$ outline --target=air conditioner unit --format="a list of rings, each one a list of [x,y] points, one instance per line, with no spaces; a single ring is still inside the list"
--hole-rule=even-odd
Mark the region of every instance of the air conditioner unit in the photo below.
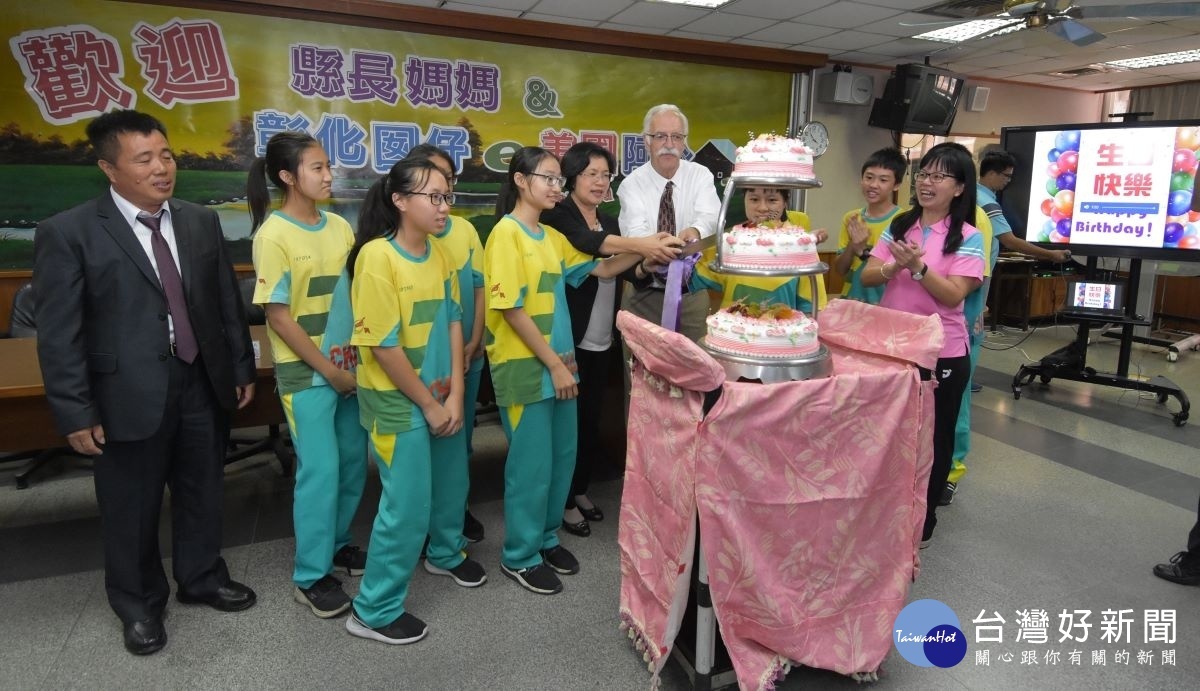
[[[836,71],[823,74],[818,76],[817,87],[817,101],[825,103],[845,104],[854,105],[865,105],[869,103],[874,95],[874,81],[871,76],[843,71]]]

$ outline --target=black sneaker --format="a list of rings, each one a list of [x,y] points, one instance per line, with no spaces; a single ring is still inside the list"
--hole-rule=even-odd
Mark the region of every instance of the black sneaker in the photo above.
[[[522,569],[513,569],[502,563],[501,568],[504,573],[526,589],[534,593],[548,595],[556,594],[562,591],[562,586],[561,582],[555,573],[543,563]]]
[[[957,490],[957,483],[953,482],[947,482],[947,484],[943,491],[938,503],[938,506],[948,506],[952,504]]]
[[[1200,585],[1200,552],[1192,553],[1185,551],[1177,552],[1168,562],[1156,565],[1153,569],[1154,576],[1176,583],[1186,585]]]
[[[414,643],[424,638],[428,632],[428,627],[424,622],[407,612],[389,624],[378,628],[371,628],[359,619],[356,613],[352,612],[346,623],[346,629],[352,635],[392,645],[401,645]]]
[[[468,509],[465,513],[463,531],[463,536],[471,543],[477,543],[483,540],[485,535],[485,530],[482,524]]]
[[[558,574],[569,575],[573,575],[579,573],[580,567],[579,563],[575,556],[565,548],[560,545],[549,549],[540,551],[544,562]]]
[[[339,580],[330,575],[326,575],[317,581],[307,589],[303,589],[298,586],[294,587],[294,599],[299,603],[309,606],[315,615],[321,618],[332,618],[344,613],[351,605],[351,599],[344,591]]]
[[[345,545],[336,552],[332,561],[334,567],[343,569],[348,576],[361,576],[365,570],[367,561],[367,552],[362,550],[358,546]]]
[[[461,563],[452,569],[443,569],[434,565],[426,559],[424,568],[429,573],[436,575],[450,575],[458,585],[469,588],[478,587],[486,582],[487,576],[483,567],[477,562],[466,556]]]

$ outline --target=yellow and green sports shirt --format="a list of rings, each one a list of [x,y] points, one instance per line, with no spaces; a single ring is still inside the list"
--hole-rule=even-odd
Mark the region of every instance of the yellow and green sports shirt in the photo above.
[[[397,388],[371,351],[372,347],[400,347],[421,380],[440,403],[449,397],[451,369],[462,365],[452,360],[449,331],[452,323],[461,321],[457,275],[452,264],[438,244],[427,239],[424,256],[412,256],[393,239],[379,238],[364,244],[357,257],[351,291],[354,317],[352,343],[360,349],[357,379],[361,423],[367,430],[387,434],[396,434],[427,426],[421,410]]]
[[[503,310],[520,306],[530,316],[544,338],[574,373],[574,342],[565,295],[565,283],[580,286],[597,263],[595,258],[574,248],[560,232],[549,226],[539,224],[536,229],[527,228],[511,215],[507,215],[495,225],[488,238],[484,254],[485,298],[487,302],[485,345],[498,405],[528,404],[555,397],[555,392],[549,372],[504,319]]]
[[[435,243],[442,247],[457,272],[460,292],[460,305],[462,309],[462,327],[464,343],[470,339],[475,319],[475,289],[483,287],[483,248],[477,231],[471,222],[460,217],[448,216],[446,224],[446,228],[440,233],[433,236]],[[475,360],[476,363],[482,364],[482,360]]]
[[[253,300],[256,304],[287,304],[291,315],[321,352],[342,369],[353,372],[357,358],[350,344],[351,312],[348,292],[344,284],[339,289],[348,253],[354,242],[354,235],[349,224],[340,216],[322,211],[316,225],[306,224],[275,210],[256,231],[252,245],[256,282]],[[329,383],[294,352],[273,329],[268,329],[279,393],[292,393],[316,386],[325,386]]]

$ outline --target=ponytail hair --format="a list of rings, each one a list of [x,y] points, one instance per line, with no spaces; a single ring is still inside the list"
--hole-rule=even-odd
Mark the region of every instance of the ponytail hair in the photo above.
[[[286,171],[297,177],[304,151],[313,146],[320,146],[320,142],[310,135],[300,132],[279,132],[271,137],[267,144],[264,157],[256,158],[251,165],[247,181],[247,201],[251,217],[251,234],[264,222],[271,203],[270,193],[266,185],[266,177],[287,196],[287,186],[280,177],[281,171]]]
[[[443,160],[446,164],[452,175],[457,174],[455,162],[448,152],[434,144],[426,143],[414,145],[405,156],[406,159],[427,159],[433,157],[437,157]]]
[[[515,174],[520,173],[527,177],[534,173],[544,158],[554,156],[549,151],[540,147],[523,147],[512,155],[506,179],[502,184],[498,194],[495,214],[498,219],[511,212],[515,209],[519,196],[520,191],[515,182]]]
[[[390,239],[395,236],[401,225],[403,218],[393,199],[393,195],[407,195],[424,187],[431,174],[443,175],[437,166],[426,157],[413,159],[406,158],[397,163],[368,190],[359,214],[354,245],[347,256],[347,275],[353,280],[356,259],[363,246],[377,238]]]

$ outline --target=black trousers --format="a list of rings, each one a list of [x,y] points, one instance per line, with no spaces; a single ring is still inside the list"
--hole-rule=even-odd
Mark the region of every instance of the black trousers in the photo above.
[[[924,532],[924,538],[930,537],[937,522],[936,513],[938,502],[946,486],[951,468],[957,420],[962,398],[970,379],[970,355],[948,358],[939,358],[932,377],[938,382],[934,392],[933,462],[927,494],[927,511]]]
[[[578,439],[576,462],[570,491],[566,503],[566,509],[576,508],[574,495],[586,494],[590,481],[591,473],[602,447],[599,427],[607,381],[611,351],[589,351],[576,347],[575,355],[580,381],[577,401]]]
[[[1189,553],[1194,553],[1200,558],[1200,507],[1198,507],[1198,514],[1197,521],[1189,533],[1187,549]]]
[[[190,365],[172,357],[166,406],[159,430],[146,440],[106,443],[94,464],[95,487],[101,516],[105,558],[105,585],[110,605],[124,623],[161,615],[170,592],[159,550],[159,521],[165,486],[171,490],[173,577],[181,591],[200,596],[211,594],[229,580],[228,570],[220,555],[224,456],[229,430],[228,415],[218,405],[199,359]]]

